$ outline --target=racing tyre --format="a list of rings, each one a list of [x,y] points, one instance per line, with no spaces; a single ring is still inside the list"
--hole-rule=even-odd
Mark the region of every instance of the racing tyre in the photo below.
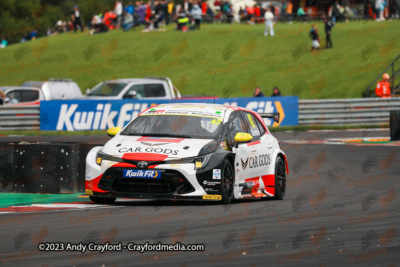
[[[90,196],[90,200],[98,204],[113,204],[115,202],[116,198],[100,197],[94,196]]]
[[[275,199],[282,200],[284,197],[286,190],[286,167],[285,163],[282,158],[278,156],[275,165]]]
[[[229,160],[226,159],[224,162],[221,175],[222,176],[221,183],[222,188],[221,189],[222,197],[222,201],[225,205],[231,203],[234,198],[234,171],[232,165]]]

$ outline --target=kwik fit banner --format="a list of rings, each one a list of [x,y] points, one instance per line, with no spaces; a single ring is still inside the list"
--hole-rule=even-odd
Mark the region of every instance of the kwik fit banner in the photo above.
[[[105,130],[114,127],[123,127],[141,112],[151,106],[156,104],[175,103],[206,103],[207,99],[193,99],[187,100],[177,99],[175,100],[65,100],[41,101],[40,106],[41,130],[66,130],[70,131],[81,130]],[[291,126],[298,125],[298,96],[291,97],[268,97],[246,98],[223,98],[215,99],[216,104],[221,104],[244,107],[260,113],[265,113],[280,112],[281,123],[274,123],[271,118],[265,120],[268,126],[276,127],[279,126]],[[211,98],[210,103],[214,102]]]

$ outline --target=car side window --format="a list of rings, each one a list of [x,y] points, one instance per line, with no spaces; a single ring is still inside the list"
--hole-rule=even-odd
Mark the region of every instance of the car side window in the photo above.
[[[145,96],[145,89],[143,84],[137,84],[139,85],[134,85],[129,88],[124,95],[124,98],[129,97],[129,93],[133,91],[137,92],[136,93],[136,98],[139,99]]]
[[[21,102],[31,102],[39,100],[39,91],[35,90],[21,90],[21,94],[20,96]]]
[[[235,141],[234,140],[236,134],[240,132],[245,132],[246,134],[247,130],[245,124],[241,115],[239,112],[235,112],[231,114],[226,130],[226,137],[229,144],[232,147]]]
[[[259,119],[254,116],[255,122],[256,122],[260,132],[260,135],[264,135],[264,134],[266,131]]]
[[[33,90],[13,90],[9,92],[8,92],[6,96],[6,97],[10,99],[9,102],[11,104],[26,102],[31,102],[39,100],[39,91]]]
[[[163,84],[144,84],[145,89],[146,97],[162,97],[166,96],[166,93]]]
[[[260,131],[257,124],[257,119],[253,114],[246,112],[243,113],[247,125],[250,130],[249,134],[250,133],[254,138],[259,138],[261,135]]]

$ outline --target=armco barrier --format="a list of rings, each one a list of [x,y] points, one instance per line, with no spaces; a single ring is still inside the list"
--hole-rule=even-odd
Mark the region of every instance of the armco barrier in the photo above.
[[[299,125],[368,125],[389,124],[389,114],[391,110],[400,110],[400,98],[371,98],[349,99],[308,100],[299,100]]]
[[[36,130],[40,129],[40,106],[20,106],[16,107],[10,106],[0,106],[0,130]]]
[[[84,191],[85,169],[86,156],[90,149],[95,145],[91,145],[76,143],[34,143],[32,144],[0,143],[0,192],[42,193],[72,193]]]
[[[70,100],[62,101],[58,100],[41,102],[41,130],[66,130],[70,131],[81,130],[104,130],[115,126],[122,127],[137,116],[141,112],[151,106],[157,104],[161,104],[174,103],[178,106],[184,103],[206,103],[208,99],[196,99],[194,100],[95,100]],[[281,115],[281,124],[273,123],[272,119],[265,119],[269,126],[293,126],[298,124],[298,97],[259,97],[257,98],[242,98],[216,99],[214,103],[235,106],[245,107],[261,113],[279,112]],[[213,98],[209,101],[213,104]]]

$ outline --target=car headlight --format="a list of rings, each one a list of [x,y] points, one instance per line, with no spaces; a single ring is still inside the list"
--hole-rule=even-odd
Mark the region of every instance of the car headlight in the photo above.
[[[119,162],[124,162],[123,159],[116,157],[114,157],[104,153],[100,150],[97,154],[96,159],[96,164],[100,166],[101,166],[101,162],[104,160]]]
[[[195,157],[185,158],[174,160],[169,160],[165,162],[168,164],[180,164],[189,163],[193,163],[195,164],[194,169],[196,170],[204,167],[209,161],[212,155],[211,153],[203,156],[199,156]]]

